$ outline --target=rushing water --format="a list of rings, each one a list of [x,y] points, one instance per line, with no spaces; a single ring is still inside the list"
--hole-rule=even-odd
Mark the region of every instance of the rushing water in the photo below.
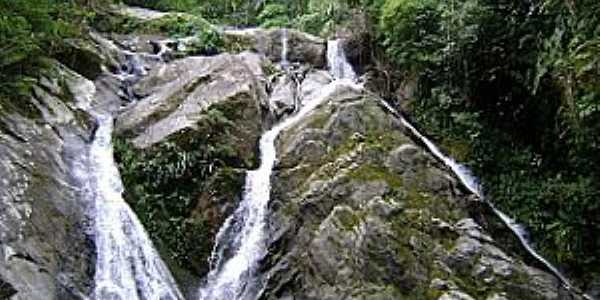
[[[97,125],[93,141],[90,147],[87,174],[87,185],[86,189],[92,204],[90,214],[94,225],[91,229],[96,248],[96,261],[92,299],[105,300],[175,300],[184,299],[166,265],[165,265],[137,217],[122,197],[123,187],[118,169],[114,161],[112,140],[113,120],[111,109],[103,108],[92,108],[88,104],[83,108],[96,119]],[[121,73],[116,75],[127,87],[145,73],[144,66],[138,54],[124,51],[127,62]],[[117,106],[114,102],[106,106]]]
[[[207,277],[207,283],[199,290],[199,299],[204,300],[240,299],[247,300],[256,299],[260,294],[264,284],[258,273],[259,262],[266,256],[267,230],[266,219],[271,187],[270,179],[276,160],[276,151],[275,142],[280,132],[292,126],[307,115],[326,99],[330,97],[340,86],[345,85],[357,88],[353,81],[343,77],[335,77],[339,79],[329,84],[312,97],[303,101],[304,105],[296,114],[286,119],[262,135],[259,144],[261,164],[257,170],[248,171],[242,201],[234,213],[227,219],[217,235],[215,248],[211,258],[213,266]],[[287,49],[285,37],[283,49]],[[230,257],[225,257],[226,253],[232,253]],[[337,48],[334,49],[338,53]]]
[[[281,45],[282,43],[281,60],[281,64],[284,68],[288,66],[289,65],[288,56],[288,51],[289,53],[288,46],[288,30],[284,28],[285,29],[282,29]]]
[[[206,300],[235,299],[255,299],[260,292],[263,284],[257,273],[258,263],[266,254],[266,219],[268,203],[270,199],[270,179],[276,159],[275,141],[280,132],[293,125],[303,118],[337,90],[340,85],[353,85],[347,81],[334,81],[321,90],[319,94],[308,100],[298,113],[288,118],[265,133],[260,140],[261,163],[258,169],[248,172],[245,185],[243,198],[235,213],[226,220],[217,237],[217,245],[213,254],[214,263],[213,270],[209,273],[206,285],[199,291],[200,299]],[[222,249],[228,249],[234,253],[230,258],[225,260],[222,255],[226,252]]]
[[[342,41],[338,39],[339,40],[332,40],[328,41],[327,50],[327,60],[330,71],[335,78],[342,79],[356,80],[357,77],[352,67],[348,62],[346,58],[342,44]]]
[[[94,235],[97,255],[94,293],[92,297],[99,300],[125,300],[148,299],[172,300],[183,299],[172,276],[152,244],[142,225],[134,213],[122,197],[123,188],[119,173],[114,161],[112,143],[113,118],[109,115],[95,114],[98,126],[90,151],[91,173],[93,177],[90,187],[90,193],[93,198]]]

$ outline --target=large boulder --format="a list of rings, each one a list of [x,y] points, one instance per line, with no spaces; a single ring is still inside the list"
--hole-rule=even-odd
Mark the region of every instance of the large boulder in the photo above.
[[[207,109],[218,104],[233,105],[232,109],[238,109],[245,112],[246,118],[231,121],[238,122],[241,132],[239,136],[240,142],[249,147],[240,150],[240,157],[251,153],[260,130],[260,106],[265,100],[265,81],[262,71],[263,60],[261,56],[249,53],[243,53],[238,55],[224,54],[212,57],[190,57],[172,62],[154,69],[134,86],[134,93],[143,98],[121,113],[116,124],[117,133],[130,137],[137,148],[146,148],[163,140],[169,136],[188,128],[194,129],[199,120],[206,117]]]
[[[471,198],[464,194],[454,178],[435,160],[410,139],[397,119],[384,111],[378,98],[348,88],[332,96],[296,126],[283,133],[278,141],[279,161],[273,181],[273,193],[271,205],[269,255],[265,260],[265,277],[268,281],[262,299],[503,299],[565,299],[557,279],[547,273],[528,265],[517,255],[510,254],[471,216],[480,212]]]
[[[180,283],[184,293],[193,298],[201,278],[208,270],[209,258],[215,237],[223,221],[236,207],[241,196],[246,170],[255,168],[258,162],[256,147],[268,112],[267,77],[263,69],[268,62],[263,55],[247,52],[236,54],[224,54],[208,57],[188,57],[160,65],[152,69],[131,87],[132,93],[140,99],[122,110],[116,121],[117,144],[126,146],[117,148],[116,154],[119,161],[126,189],[125,198],[132,206],[150,233],[156,245],[160,245],[161,251]]]

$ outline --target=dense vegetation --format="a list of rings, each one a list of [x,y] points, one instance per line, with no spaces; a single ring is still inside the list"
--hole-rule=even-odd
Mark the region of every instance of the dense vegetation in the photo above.
[[[45,67],[44,58],[51,57],[59,58],[66,51],[67,45],[64,39],[82,36],[86,24],[94,15],[95,8],[105,6],[111,0],[90,0],[86,1],[52,0],[37,1],[33,0],[0,0],[0,39],[2,43],[0,50],[0,97],[14,98],[27,93],[31,81],[40,69]]]
[[[460,159],[468,162],[480,175],[490,197],[504,209],[510,212],[531,229],[535,240],[546,255],[577,273],[598,271],[600,223],[596,217],[600,211],[598,178],[600,162],[596,154],[600,148],[600,82],[600,4],[595,1],[579,1],[575,4],[568,1],[436,1],[387,0],[376,11],[380,14],[375,17],[380,41],[402,77],[418,77],[418,93],[408,105],[412,111],[412,115],[451,152]]]
[[[207,111],[205,117],[198,122],[198,130],[184,130],[171,136],[167,140],[145,149],[136,148],[124,138],[115,139],[115,154],[123,182],[127,188],[123,196],[131,206],[165,257],[181,269],[200,274],[208,271],[208,259],[213,246],[212,242],[222,220],[210,212],[210,201],[234,203],[241,193],[246,169],[252,168],[255,163],[253,153],[248,161],[244,161],[233,145],[239,141],[232,138],[236,123],[232,121],[244,118],[243,110],[234,102],[227,105],[216,105]]]

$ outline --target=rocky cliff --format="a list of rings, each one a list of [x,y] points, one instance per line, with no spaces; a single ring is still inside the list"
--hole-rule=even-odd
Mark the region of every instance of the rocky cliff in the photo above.
[[[93,264],[94,255],[87,232],[88,219],[86,213],[89,201],[84,197],[88,173],[85,153],[93,133],[93,119],[83,110],[93,104],[97,90],[94,83],[57,62],[48,62],[52,65],[34,86],[32,95],[20,103],[2,103],[0,110],[0,178],[0,228],[2,293],[3,298],[15,294],[14,299],[79,299],[90,292],[92,283],[90,277],[94,273]]]

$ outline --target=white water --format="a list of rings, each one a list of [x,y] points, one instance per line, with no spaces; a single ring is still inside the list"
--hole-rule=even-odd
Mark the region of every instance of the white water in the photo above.
[[[567,278],[552,264],[538,253],[529,242],[527,238],[527,233],[522,226],[506,214],[495,207],[493,203],[485,199],[480,185],[478,179],[472,174],[471,170],[442,153],[439,148],[423,135],[394,109],[381,99],[381,103],[393,114],[399,117],[401,123],[413,133],[418,139],[422,141],[433,155],[444,163],[459,179],[464,186],[472,193],[485,202],[509,229],[513,232],[527,252],[554,274],[562,283],[565,288],[569,290],[575,290]],[[587,299],[593,299],[584,293],[583,297]]]
[[[123,188],[119,173],[113,158],[112,138],[113,120],[110,115],[95,114],[98,125],[93,142],[90,149],[90,173],[92,177],[89,186],[90,195],[93,199],[94,207],[92,214],[94,218],[94,235],[97,255],[94,292],[92,298],[100,300],[130,300],[145,299],[168,300],[183,299],[172,276],[152,244],[146,232],[134,213],[122,197]]]
[[[357,77],[352,67],[348,62],[345,55],[344,50],[342,46],[341,40],[332,40],[328,41],[327,50],[327,60],[330,71],[334,77],[339,79],[343,78],[355,81]]]
[[[289,65],[288,56],[288,51],[289,53],[288,46],[289,48],[288,41],[288,30],[284,28],[283,30],[282,28],[282,39],[281,41],[282,45],[281,58],[281,64],[284,68],[288,66]]]
[[[261,294],[264,283],[258,273],[259,262],[266,256],[267,230],[266,220],[271,186],[270,179],[276,160],[276,151],[275,142],[280,132],[292,126],[307,115],[326,99],[330,97],[340,86],[345,85],[355,88],[360,88],[347,78],[335,76],[337,74],[343,76],[349,73],[336,73],[332,70],[334,76],[340,79],[329,84],[310,99],[304,100],[304,106],[294,115],[288,118],[265,133],[260,139],[259,146],[261,157],[261,163],[258,169],[248,172],[245,185],[243,198],[237,210],[227,219],[217,235],[215,248],[211,257],[212,268],[207,277],[207,282],[199,292],[199,300],[230,300],[237,299],[250,300],[255,299]],[[284,30],[282,61],[286,58],[287,38]],[[228,259],[224,257],[226,253],[232,253]],[[336,53],[341,53],[335,48]]]
[[[247,175],[243,198],[237,210],[226,220],[217,237],[217,244],[213,253],[213,268],[207,278],[207,284],[199,291],[199,298],[203,300],[240,299],[254,299],[259,295],[262,288],[262,283],[257,275],[258,262],[266,256],[266,220],[268,204],[270,199],[270,179],[276,160],[276,154],[275,141],[280,132],[292,126],[304,117],[335,92],[340,85],[345,85],[355,86],[350,81],[341,80],[330,83],[313,98],[308,100],[298,113],[288,118],[265,133],[260,140],[261,164],[257,170],[249,171]],[[225,261],[223,256],[226,248],[234,254]]]

